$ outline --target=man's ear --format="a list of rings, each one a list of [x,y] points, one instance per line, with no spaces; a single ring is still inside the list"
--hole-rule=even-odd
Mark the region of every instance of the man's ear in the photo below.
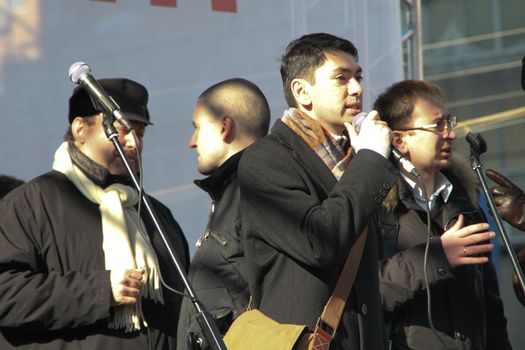
[[[306,80],[302,79],[294,79],[291,83],[291,90],[297,102],[304,107],[307,108],[312,104],[310,93],[310,84]]]
[[[83,117],[75,117],[70,126],[73,137],[77,145],[81,145],[85,143],[86,139],[86,123]]]
[[[404,137],[405,135],[400,131],[393,131],[393,138],[392,145],[398,149],[400,153],[404,155],[405,157],[408,153],[408,148],[405,142]]]
[[[225,115],[222,119],[222,136],[224,143],[228,143],[232,142],[235,138],[236,134],[236,127],[235,120],[230,116],[229,115]]]

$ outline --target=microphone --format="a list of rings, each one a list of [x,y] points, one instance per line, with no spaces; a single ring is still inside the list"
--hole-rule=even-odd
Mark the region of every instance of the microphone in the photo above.
[[[523,90],[525,90],[525,55],[522,59],[522,63],[521,80],[521,85]]]
[[[131,125],[124,115],[119,106],[112,97],[108,95],[95,79],[91,73],[90,67],[84,62],[74,62],[69,69],[69,77],[73,83],[81,85],[89,94],[94,99],[101,105],[105,112],[113,116],[122,126],[128,130],[132,129]]]
[[[391,155],[397,163],[401,165],[407,172],[419,178],[419,174],[416,169],[414,165],[400,153],[393,144],[391,147]],[[361,126],[368,113],[368,112],[362,112],[353,117],[352,121],[352,125],[358,134]]]

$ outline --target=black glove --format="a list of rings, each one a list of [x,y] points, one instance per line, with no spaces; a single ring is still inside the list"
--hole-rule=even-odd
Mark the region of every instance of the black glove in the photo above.
[[[501,174],[491,169],[487,169],[486,174],[488,177],[499,185],[491,188],[491,192],[494,198],[494,201],[500,214],[503,219],[513,226],[523,231],[525,230],[525,195],[523,191],[507,178]],[[514,272],[513,277],[513,285],[517,298],[525,306],[525,292],[520,285],[516,274]],[[521,268],[525,270],[525,248],[522,248],[518,255],[518,260]]]
[[[506,177],[492,169],[487,169],[486,174],[488,177],[499,185],[491,188],[491,192],[494,198],[494,200],[501,218],[520,230],[525,231],[525,196],[524,192]]]

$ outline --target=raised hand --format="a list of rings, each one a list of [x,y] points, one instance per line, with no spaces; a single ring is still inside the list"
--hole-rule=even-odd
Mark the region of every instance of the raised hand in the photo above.
[[[525,230],[525,195],[522,190],[507,178],[494,170],[488,169],[486,172],[487,176],[499,185],[491,188],[491,192],[501,218],[520,230]]]
[[[441,240],[443,248],[450,266],[455,267],[462,265],[482,264],[489,262],[489,257],[477,255],[491,252],[493,248],[493,244],[485,243],[495,236],[495,232],[487,231],[490,226],[486,223],[480,223],[467,226],[464,226],[464,217],[460,214],[456,223],[448,230],[441,235]]]
[[[358,133],[350,123],[344,123],[347,129],[350,137],[350,142],[356,153],[362,149],[370,149],[382,155],[386,158],[389,154],[391,146],[391,142],[393,137],[391,129],[388,127],[386,122],[380,120],[377,111],[372,110],[365,118],[361,125]]]

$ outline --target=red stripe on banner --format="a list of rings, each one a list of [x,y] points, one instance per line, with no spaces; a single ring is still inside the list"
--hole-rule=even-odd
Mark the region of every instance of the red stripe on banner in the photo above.
[[[150,0],[150,4],[154,6],[158,6],[173,7],[177,7],[177,0]]]
[[[237,11],[236,0],[212,0],[212,10],[215,11],[229,12],[236,13]]]

